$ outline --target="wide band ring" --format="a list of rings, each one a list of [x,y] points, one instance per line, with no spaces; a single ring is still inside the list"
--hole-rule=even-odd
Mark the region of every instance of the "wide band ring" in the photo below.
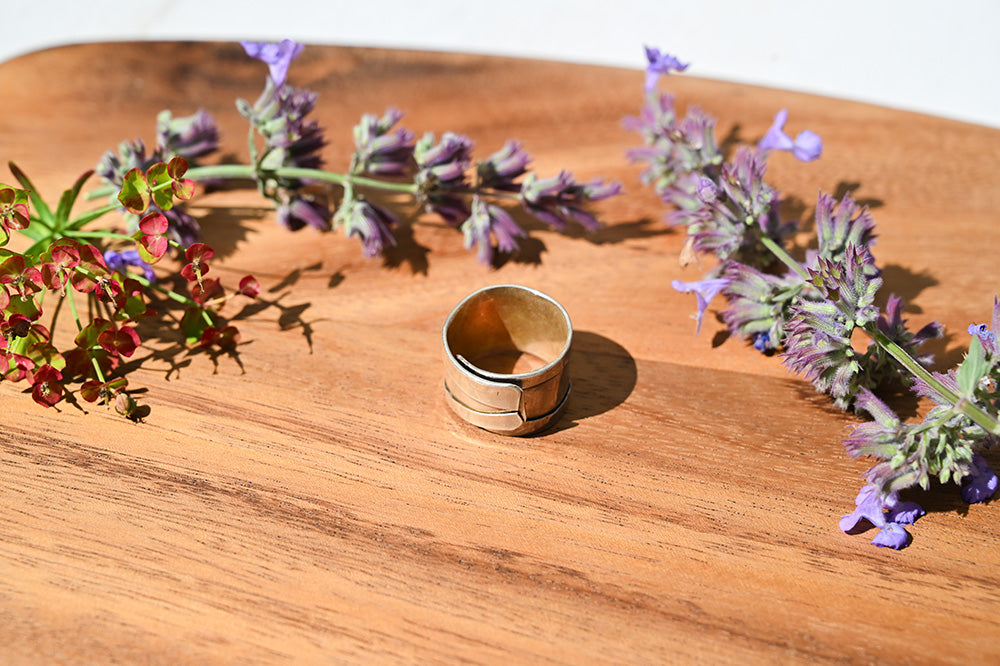
[[[492,432],[508,435],[523,435],[539,431],[557,420],[567,403],[571,389],[567,364],[572,335],[571,322],[565,309],[552,298],[536,290],[519,285],[506,284],[485,287],[470,294],[457,305],[447,318],[442,333],[446,361],[445,382],[446,400],[454,412],[465,421]]]

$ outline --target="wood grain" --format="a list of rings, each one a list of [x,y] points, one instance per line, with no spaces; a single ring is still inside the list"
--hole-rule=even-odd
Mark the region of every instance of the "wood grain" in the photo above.
[[[581,178],[614,177],[629,191],[599,209],[607,228],[590,237],[534,229],[524,252],[494,271],[481,268],[455,232],[417,219],[411,239],[385,262],[364,260],[357,242],[337,234],[285,233],[252,191],[228,190],[198,197],[207,239],[226,255],[218,270],[229,281],[254,271],[265,289],[261,304],[239,322],[245,341],[236,357],[187,353],[168,336],[153,340],[131,383],[148,387],[146,422],[135,425],[89,407],[42,410],[9,385],[0,388],[4,424],[0,442],[0,660],[6,663],[631,663],[722,662],[990,663],[1000,660],[1000,532],[996,502],[966,508],[953,485],[917,497],[930,512],[913,527],[914,543],[902,552],[881,550],[837,530],[837,519],[851,508],[865,462],[848,460],[839,441],[856,418],[839,412],[780,364],[729,338],[711,315],[699,337],[693,333],[693,298],[672,292],[669,280],[701,274],[676,265],[684,237],[661,224],[662,208],[623,156],[636,141],[620,125],[641,103],[642,72],[475,56],[311,46],[292,69],[292,82],[320,92],[317,117],[328,130],[327,164],[345,166],[351,150],[350,129],[361,113],[399,106],[414,130],[470,134],[485,155],[511,136],[522,140],[543,176],[567,165]],[[944,364],[961,359],[967,324],[987,320],[992,303],[1000,238],[1000,131],[854,103],[678,76],[670,81],[681,105],[698,104],[720,119],[718,134],[752,142],[765,132],[777,108],[790,108],[792,131],[808,127],[825,137],[825,155],[814,165],[774,157],[769,180],[809,212],[819,191],[849,190],[872,205],[880,233],[875,256],[886,269],[886,288],[908,297],[913,323],[939,319],[952,334],[935,349]],[[220,120],[225,153],[243,156],[246,131],[232,100],[257,96],[264,70],[232,44],[88,44],[36,53],[0,65],[0,154],[25,169],[50,199],[123,138],[154,139],[155,114],[166,106],[183,115],[203,106]],[[502,282],[526,283],[559,299],[574,320],[573,398],[560,425],[542,436],[506,439],[457,422],[443,402],[440,328],[450,308],[476,287]]]

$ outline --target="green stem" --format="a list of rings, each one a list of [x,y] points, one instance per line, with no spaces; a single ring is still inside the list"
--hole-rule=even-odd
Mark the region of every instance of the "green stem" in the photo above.
[[[97,188],[88,192],[85,196],[85,199],[89,201],[107,197],[118,192],[118,188],[109,184]]]
[[[74,218],[67,223],[64,228],[64,233],[72,230],[76,230],[88,223],[108,213],[119,210],[122,206],[118,203],[113,204],[109,204],[93,210],[85,212]]]
[[[67,230],[64,234],[65,236],[75,238],[107,238],[130,241],[134,240],[131,236],[117,232],[98,230],[89,231]]]
[[[761,236],[760,241],[778,259],[796,273],[804,280],[808,282],[811,278],[807,271],[782,247],[769,237],[765,236]]]
[[[264,172],[278,177],[326,182],[344,186],[349,183],[358,186],[413,195],[417,194],[417,187],[412,184],[387,181],[369,177],[314,169],[295,167],[281,167]],[[201,180],[221,178],[256,180],[257,172],[253,166],[240,164],[227,164],[193,167],[186,172],[185,176],[193,180]]]
[[[143,286],[156,291],[186,306],[200,307],[194,300],[190,298],[154,283],[148,280],[141,274],[129,272],[128,277],[132,278],[139,282]]]
[[[911,356],[901,347],[873,325],[870,329],[866,327],[860,327],[873,341],[893,358],[905,369],[955,405],[958,410],[989,433],[1000,436],[1000,422],[972,402],[955,392],[938,379]],[[806,281],[811,280],[808,272],[778,244],[766,236],[762,236],[760,240],[776,257]]]
[[[876,328],[870,330],[863,328],[870,337],[902,366],[912,374],[955,405],[955,408],[989,433],[1000,436],[1000,423],[989,414],[963,396],[955,392],[922,366],[901,347]]]
[[[67,294],[66,298],[69,302],[73,318],[79,332],[84,329],[80,319],[78,310],[73,295],[73,289],[67,289]],[[90,359],[96,375],[101,384],[106,383],[106,379],[96,358],[91,355]]]

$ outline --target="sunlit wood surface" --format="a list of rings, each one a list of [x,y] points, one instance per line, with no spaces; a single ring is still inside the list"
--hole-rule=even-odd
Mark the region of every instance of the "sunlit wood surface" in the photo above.
[[[567,166],[582,180],[598,175],[623,181],[628,193],[598,208],[607,228],[591,236],[534,228],[523,252],[493,271],[480,266],[458,233],[423,217],[387,261],[363,259],[359,243],[338,233],[285,232],[252,189],[232,189],[196,197],[207,240],[226,257],[212,268],[230,284],[252,271],[264,286],[260,303],[237,320],[245,339],[236,358],[183,351],[173,333],[143,329],[149,341],[130,383],[150,412],[139,425],[87,405],[42,409],[11,384],[0,385],[0,660],[4,663],[633,663],[722,662],[997,663],[1000,659],[1000,519],[996,503],[966,507],[954,485],[912,496],[928,508],[904,551],[881,550],[838,530],[837,520],[851,509],[866,464],[848,459],[840,442],[856,417],[839,412],[780,363],[727,336],[711,311],[699,337],[694,335],[694,298],[671,290],[671,279],[696,279],[702,271],[677,266],[684,236],[662,224],[663,209],[623,156],[638,141],[620,123],[641,106],[643,73],[634,71],[460,55],[312,47],[291,67],[291,81],[320,93],[316,116],[327,130],[326,163],[344,169],[352,149],[351,128],[361,114],[398,106],[414,131],[466,132],[484,157],[510,138],[521,139],[543,177]],[[970,323],[987,321],[998,286],[1000,131],[854,103],[683,77],[669,80],[682,106],[697,104],[719,118],[719,136],[755,142],[781,107],[789,108],[791,133],[810,127],[826,140],[822,160],[805,166],[782,154],[771,159],[769,180],[808,215],[819,191],[849,191],[872,206],[878,225],[877,260],[885,269],[885,292],[905,295],[912,324],[940,320],[951,334],[935,347],[941,367],[961,359]],[[246,129],[233,100],[257,98],[266,69],[233,44],[82,45],[38,53],[0,64],[0,158],[17,161],[50,200],[120,140],[140,137],[153,145],[156,112],[210,110],[221,123],[225,154],[244,160]],[[560,424],[542,436],[506,439],[460,423],[443,402],[440,327],[451,308],[473,289],[500,282],[530,285],[560,300],[574,321],[573,398]]]

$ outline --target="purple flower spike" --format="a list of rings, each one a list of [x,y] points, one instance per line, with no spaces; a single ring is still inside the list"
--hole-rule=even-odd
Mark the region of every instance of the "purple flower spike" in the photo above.
[[[683,71],[687,69],[690,63],[683,63],[673,55],[662,52],[657,48],[645,46],[645,52],[648,63],[646,70],[646,79],[645,90],[648,92],[654,90],[661,74],[668,74],[672,71]]]
[[[477,245],[479,261],[485,265],[492,264],[495,251],[510,253],[518,249],[519,245],[517,239],[526,237],[526,234],[507,212],[498,206],[485,203],[478,196],[473,199],[470,215],[461,226],[467,250]],[[496,240],[495,249],[491,242],[491,233]]]
[[[961,491],[963,500],[969,503],[983,502],[993,496],[998,486],[998,477],[988,465],[985,459],[979,454],[973,454],[972,467],[969,474],[963,479]]]
[[[522,148],[520,143],[514,140],[508,140],[501,149],[476,166],[480,184],[485,187],[489,187],[500,190],[515,192],[520,189],[520,185],[514,182],[518,178],[526,173],[530,157]]]
[[[310,195],[298,193],[292,195],[286,203],[280,204],[277,208],[277,220],[279,224],[290,230],[295,231],[300,229],[307,225],[316,229],[323,231],[330,229],[330,214],[329,209],[325,201],[321,201]]]
[[[783,130],[788,114],[786,109],[782,109],[776,114],[773,124],[764,137],[758,144],[758,148],[765,151],[774,150],[790,151],[799,161],[812,161],[818,158],[822,152],[822,140],[817,134],[809,130],[799,133],[794,142]]]
[[[266,42],[240,41],[248,56],[258,59],[268,64],[270,77],[276,87],[281,86],[285,81],[290,63],[301,53],[305,45],[286,39],[278,43]]]
[[[569,221],[576,221],[589,231],[594,231],[601,227],[601,223],[582,207],[586,205],[621,193],[621,184],[614,181],[604,182],[597,178],[585,183],[578,183],[569,172],[561,171],[555,177],[540,179],[533,173],[529,173],[522,183],[520,195],[522,205],[525,210],[539,220],[559,230],[563,230]]]
[[[389,108],[381,118],[371,114],[365,114],[353,131],[356,150],[352,159],[352,172],[385,175],[400,175],[406,173],[413,164],[414,134],[405,128],[394,128],[404,115],[398,109]]]
[[[729,284],[730,278],[716,278],[699,281],[689,282],[684,282],[676,279],[672,281],[671,286],[679,292],[684,293],[695,291],[698,310],[696,318],[697,323],[696,328],[696,334],[700,331],[705,311],[713,298]]]
[[[369,258],[379,255],[388,246],[396,246],[396,240],[391,229],[397,225],[397,220],[390,212],[359,197],[355,197],[343,202],[333,218],[336,226],[344,226],[347,236],[358,236],[362,242],[364,255]]]
[[[186,117],[174,118],[169,110],[162,111],[157,118],[157,151],[182,156],[189,161],[215,151],[218,147],[219,135],[217,126],[212,116],[201,108],[195,114]]]

